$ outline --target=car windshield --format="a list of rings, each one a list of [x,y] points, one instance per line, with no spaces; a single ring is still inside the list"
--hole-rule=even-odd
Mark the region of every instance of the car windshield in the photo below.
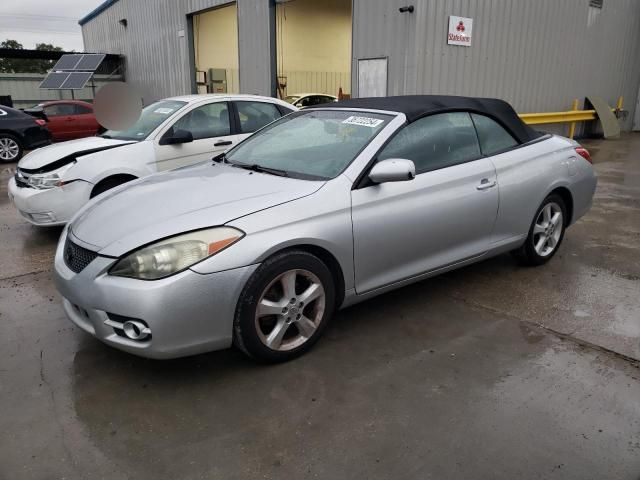
[[[292,104],[300,98],[302,97],[294,95],[289,95],[284,98],[284,102],[285,101]]]
[[[182,101],[165,100],[151,104],[143,109],[139,118],[134,125],[123,131],[108,130],[99,136],[122,140],[131,140],[140,141],[145,139],[162,123],[174,113],[184,107],[187,103]]]
[[[227,153],[226,160],[230,163],[280,170],[295,178],[320,179],[334,178],[344,170],[358,154],[384,127],[393,118],[392,116],[368,112],[355,112],[335,110],[315,110],[295,113],[276,121],[247,139]]]

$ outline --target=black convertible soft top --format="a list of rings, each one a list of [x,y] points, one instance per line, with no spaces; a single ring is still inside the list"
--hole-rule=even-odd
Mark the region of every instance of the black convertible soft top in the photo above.
[[[345,100],[333,103],[318,105],[318,108],[353,108],[383,110],[404,113],[410,123],[422,117],[436,113],[455,111],[469,111],[489,116],[506,128],[521,143],[525,143],[544,135],[525,124],[518,116],[512,107],[506,101],[490,98],[480,98],[457,96],[433,95],[409,95],[401,96],[358,98]]]

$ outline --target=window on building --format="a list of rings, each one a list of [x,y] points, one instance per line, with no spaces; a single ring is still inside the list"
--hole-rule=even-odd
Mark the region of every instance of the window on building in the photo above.
[[[230,126],[228,108],[226,102],[218,102],[204,105],[196,108],[187,113],[176,122],[173,126],[173,130],[185,130],[191,132],[194,140],[216,137],[230,134]]]
[[[281,117],[280,111],[272,103],[256,102],[242,102],[236,102],[240,124],[241,133],[252,133],[275,120]]]
[[[516,146],[518,143],[502,126],[492,119],[483,115],[471,114],[478,136],[482,153],[485,155],[492,155],[496,153]]]
[[[415,164],[416,174],[443,168],[479,158],[481,154],[475,129],[468,113],[464,112],[455,112],[434,115],[422,118],[404,127],[389,143],[378,156],[379,160],[391,158],[400,158],[412,160]]]

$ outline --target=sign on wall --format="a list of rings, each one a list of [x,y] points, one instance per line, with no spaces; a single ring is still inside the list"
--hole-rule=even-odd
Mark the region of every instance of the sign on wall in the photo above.
[[[472,27],[473,19],[464,17],[450,16],[449,19],[449,24],[447,42],[448,44],[452,45],[471,46]]]

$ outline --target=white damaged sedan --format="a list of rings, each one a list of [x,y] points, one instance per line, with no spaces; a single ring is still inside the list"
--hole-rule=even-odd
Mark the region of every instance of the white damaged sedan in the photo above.
[[[123,183],[158,172],[205,161],[233,146],[263,126],[297,109],[288,103],[274,98],[249,95],[189,95],[161,100],[144,108],[138,121],[129,129],[122,131],[108,131],[101,135],[56,144],[30,152],[20,161],[15,175],[9,182],[9,197],[23,217],[34,225],[45,226],[63,225],[85,204],[92,198]]]

